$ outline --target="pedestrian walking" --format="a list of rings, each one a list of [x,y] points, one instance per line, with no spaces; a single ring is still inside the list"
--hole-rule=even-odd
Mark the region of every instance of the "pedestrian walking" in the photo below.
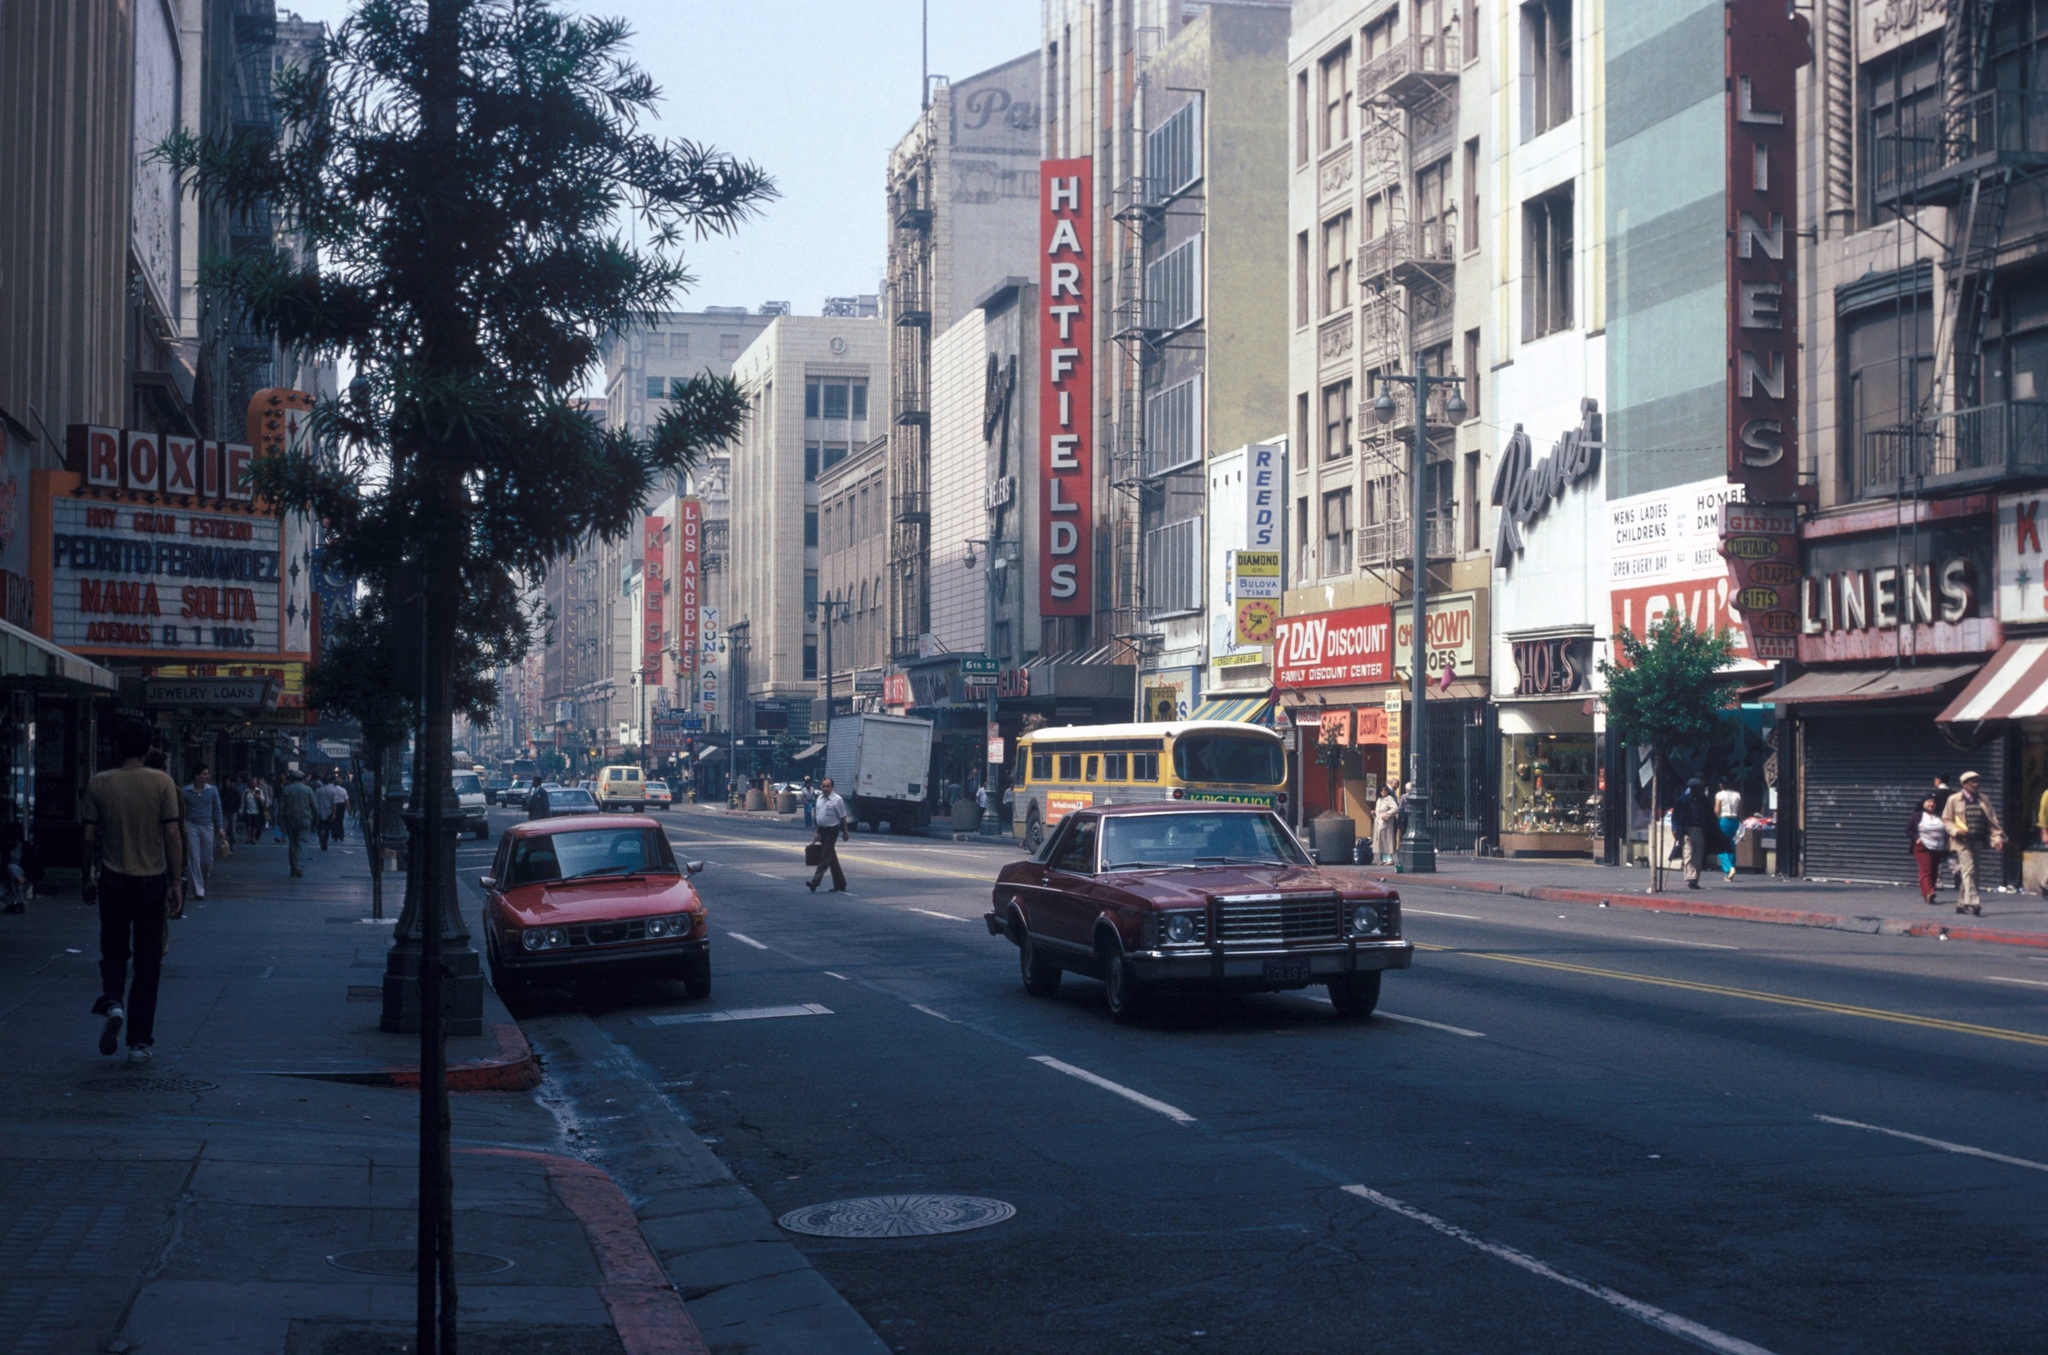
[[[1399,831],[1397,825],[1400,815],[1400,803],[1393,794],[1393,787],[1390,783],[1383,787],[1374,807],[1373,849],[1376,863],[1382,865],[1393,864],[1399,848]]]
[[[129,1063],[146,1065],[152,1057],[153,1033],[169,912],[182,907],[183,842],[179,830],[182,808],[180,792],[167,774],[144,766],[152,741],[151,727],[134,718],[121,723],[114,738],[120,766],[97,774],[88,783],[82,802],[83,838],[88,871],[97,862],[102,992],[91,1010],[103,1020],[98,1047],[103,1056],[116,1052],[125,1023]]]
[[[1743,810],[1742,796],[1731,782],[1723,781],[1714,797],[1714,809],[1721,840],[1717,860],[1726,880],[1733,881],[1736,874],[1733,850],[1740,827]]]
[[[330,783],[334,803],[331,812],[330,834],[333,841],[340,842],[345,839],[345,824],[351,797],[345,779],[337,775]]]
[[[0,802],[0,870],[4,870],[4,877],[0,877],[0,895],[5,898],[4,912],[11,914],[24,913],[28,890],[27,859],[27,841],[24,829],[16,819],[11,804]]]
[[[204,899],[218,844],[225,836],[228,821],[219,791],[212,783],[210,769],[204,764],[198,764],[180,794],[184,821],[186,870],[192,898]],[[182,907],[172,911],[172,918],[182,916]]]
[[[802,808],[805,826],[809,828],[815,826],[815,802],[817,791],[810,775],[806,773],[802,783],[801,794]]]
[[[252,845],[258,842],[266,819],[269,791],[265,780],[259,775],[252,775],[242,801],[242,816],[248,843]]]
[[[1958,898],[1956,913],[1983,916],[1976,876],[1978,855],[1988,850],[1993,853],[2002,852],[2006,843],[2003,827],[1989,801],[1979,791],[1980,777],[1975,771],[1965,771],[1960,778],[1960,789],[1950,797],[1941,814],[1957,858]]]
[[[286,783],[279,796],[277,820],[281,832],[288,834],[288,858],[291,877],[304,876],[303,860],[304,844],[314,825],[318,810],[312,789],[307,785],[303,772],[293,771],[287,773]]]
[[[335,808],[334,788],[331,779],[324,779],[317,776],[311,781],[315,808],[315,824],[320,850],[328,851]]]
[[[1950,851],[1949,833],[1942,819],[1936,795],[1930,794],[1924,797],[1914,812],[1909,827],[1909,847],[1916,860],[1921,895],[1926,904],[1933,905],[1936,901],[1939,868]]]
[[[1700,865],[1705,856],[1705,836],[1709,811],[1703,777],[1691,777],[1672,809],[1672,826],[1682,854],[1682,867],[1686,885],[1690,889],[1699,890]]]
[[[815,871],[807,886],[814,893],[828,870],[833,882],[831,892],[843,892],[846,884],[844,873],[836,853],[836,844],[849,825],[849,813],[844,800],[836,793],[832,779],[826,776],[821,783],[815,809],[815,842],[820,849]]]

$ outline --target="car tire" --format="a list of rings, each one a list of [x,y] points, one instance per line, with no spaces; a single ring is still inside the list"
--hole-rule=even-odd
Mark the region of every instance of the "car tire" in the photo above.
[[[497,945],[493,943],[487,947],[491,985],[509,1011],[525,1000],[531,991],[527,980],[510,974],[500,957]]]
[[[678,975],[685,988],[687,995],[692,998],[704,998],[710,996],[712,989],[712,973],[709,953],[706,952],[686,957],[679,964]]]
[[[1380,998],[1382,977],[1382,971],[1365,971],[1333,978],[1327,985],[1329,996],[1338,1018],[1348,1020],[1364,1019],[1373,1013]]]
[[[1035,996],[1051,996],[1056,992],[1062,980],[1063,970],[1057,962],[1040,953],[1029,934],[1020,924],[1018,946],[1023,984],[1028,994]]]
[[[1128,1024],[1139,1020],[1149,1007],[1149,994],[1137,977],[1129,959],[1118,949],[1108,953],[1105,965],[1105,1000],[1112,1018],[1119,1023]]]
[[[1027,812],[1027,817],[1024,844],[1034,854],[1042,847],[1044,839],[1044,829],[1036,806],[1032,806]]]

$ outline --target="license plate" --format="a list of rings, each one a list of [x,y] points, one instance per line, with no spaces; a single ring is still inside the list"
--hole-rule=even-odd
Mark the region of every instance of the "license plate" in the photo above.
[[[1311,976],[1311,967],[1308,958],[1265,959],[1263,966],[1263,978],[1268,982],[1307,983]]]

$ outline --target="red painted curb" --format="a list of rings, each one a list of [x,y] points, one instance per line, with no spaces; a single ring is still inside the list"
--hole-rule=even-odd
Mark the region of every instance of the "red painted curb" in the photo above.
[[[1601,904],[1619,908],[1774,924],[1921,937],[1934,937],[2048,949],[2048,933],[2025,933],[1989,928],[1871,917],[1855,917],[1757,905],[1725,904],[1690,900],[1680,896],[1629,894],[1539,886],[1517,888],[1490,881],[1464,881],[1436,878],[1415,886],[1481,894],[1503,895],[1541,901]],[[1396,887],[1412,878],[1401,874],[1368,873],[1368,878]]]
[[[446,1071],[446,1084],[450,1092],[524,1091],[539,1086],[544,1077],[537,1058],[516,1023],[494,1023],[492,1029],[500,1045],[501,1057],[452,1065]],[[385,1086],[416,1090],[421,1086],[421,1070],[417,1065],[360,1070],[287,1072],[282,1075],[370,1086]]]
[[[710,1355],[709,1349],[682,1300],[647,1243],[632,1208],[618,1185],[602,1169],[579,1159],[526,1150],[465,1147],[464,1153],[515,1158],[545,1163],[554,1193],[582,1224],[603,1276],[598,1290],[612,1318],[616,1334],[627,1355]]]

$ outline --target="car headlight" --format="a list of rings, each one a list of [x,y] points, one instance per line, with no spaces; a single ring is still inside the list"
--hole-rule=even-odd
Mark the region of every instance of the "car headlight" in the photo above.
[[[1368,902],[1354,905],[1351,916],[1352,931],[1356,934],[1369,934],[1377,931],[1380,925],[1380,917],[1376,908]]]
[[[521,942],[523,949],[530,951],[540,951],[546,944],[546,935],[544,931],[539,929],[529,929],[522,933]]]
[[[1195,940],[1197,932],[1197,915],[1185,912],[1166,914],[1164,919],[1163,932],[1165,941],[1174,944],[1186,944]]]
[[[546,944],[548,948],[559,948],[567,945],[568,939],[563,929],[551,928],[546,931]]]
[[[645,935],[650,939],[668,936],[671,930],[671,919],[664,917],[656,917],[645,920]]]

